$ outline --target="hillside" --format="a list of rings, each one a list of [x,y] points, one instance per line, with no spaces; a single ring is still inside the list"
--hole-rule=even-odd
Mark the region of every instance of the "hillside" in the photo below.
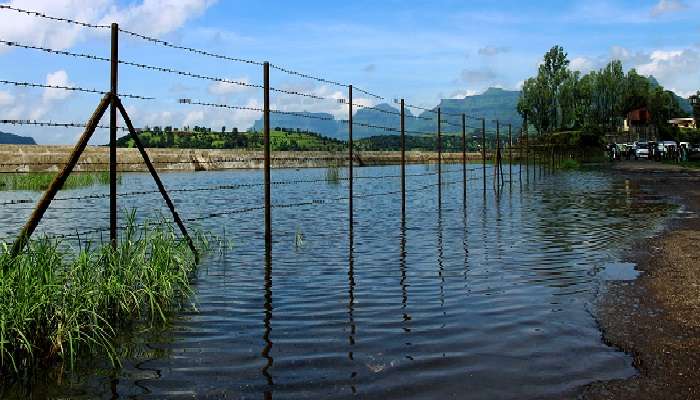
[[[522,120],[517,112],[517,103],[520,95],[520,91],[509,91],[498,88],[490,88],[482,94],[464,97],[463,99],[443,99],[434,109],[440,107],[444,112],[486,117],[487,121],[498,119],[504,124],[512,124],[514,129],[519,129]],[[306,118],[298,116],[271,114],[271,124],[273,128],[281,127],[316,132],[326,136],[342,140],[347,138],[347,126],[326,113],[302,113],[317,118]],[[357,109],[353,118],[356,124],[363,124],[377,126],[384,126],[398,129],[400,120],[397,106],[384,103],[374,106],[378,110],[366,108]],[[416,132],[434,132],[436,128],[435,114],[424,110],[420,115],[423,119],[410,118],[413,114],[410,109],[406,107],[406,130]],[[379,129],[356,125],[353,131],[354,137],[359,139],[373,136],[398,134]],[[262,118],[254,123],[253,129],[257,131],[262,130]],[[461,123],[459,118],[446,116],[444,119],[454,123]],[[456,131],[455,127],[445,125],[444,131]],[[469,125],[475,126],[479,124],[475,121],[470,121]],[[469,129],[470,133],[475,130]]]
[[[31,145],[35,145],[36,143],[34,139],[30,137],[26,137],[4,132],[0,132],[0,144],[12,144]]]

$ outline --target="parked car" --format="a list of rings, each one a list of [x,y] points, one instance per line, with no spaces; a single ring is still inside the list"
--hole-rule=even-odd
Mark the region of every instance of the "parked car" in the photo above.
[[[649,157],[649,146],[648,142],[644,141],[639,141],[641,142],[635,142],[634,145],[635,150],[634,153],[635,160],[637,160],[641,158],[645,158],[648,159]]]
[[[689,147],[689,159],[694,160],[700,159],[700,142],[695,142],[697,143],[691,143]]]
[[[657,159],[667,159],[673,157],[677,154],[678,144],[674,141],[660,141],[657,145]]]

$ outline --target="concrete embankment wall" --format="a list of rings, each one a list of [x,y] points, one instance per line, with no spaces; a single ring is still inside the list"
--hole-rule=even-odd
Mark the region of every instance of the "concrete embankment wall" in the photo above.
[[[228,149],[223,150],[209,149],[147,149],[147,153],[159,171],[189,171],[263,168],[263,151]],[[32,145],[0,145],[0,172],[24,172],[59,171],[68,159],[74,146]],[[347,152],[294,152],[280,151],[272,153],[271,160],[273,168],[300,168],[338,166],[347,165]],[[109,167],[109,149],[105,147],[88,146],[73,171],[107,171]],[[370,152],[355,152],[354,165],[371,165],[400,164],[401,154],[397,151],[372,151]],[[146,171],[145,165],[137,149],[120,149],[118,151],[118,170],[123,171]],[[406,151],[406,159],[408,163],[437,163],[437,153],[422,151]],[[462,153],[443,153],[443,163],[461,163]],[[467,158],[471,161],[481,160],[480,153],[468,153]]]

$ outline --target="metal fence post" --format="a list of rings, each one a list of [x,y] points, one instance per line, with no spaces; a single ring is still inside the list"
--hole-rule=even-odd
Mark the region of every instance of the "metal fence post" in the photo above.
[[[522,149],[523,143],[523,129],[521,125],[521,129],[520,129],[518,141],[519,147],[518,152],[519,150],[519,178],[521,184],[522,182],[522,173],[523,153],[523,147]]]
[[[348,143],[349,155],[348,153],[349,161],[348,169],[349,191],[349,229],[352,234],[354,224],[353,211],[353,135],[353,89],[352,85],[349,85],[348,90]]]
[[[523,123],[524,127],[526,144],[526,180],[528,184],[529,182],[529,176],[530,178],[529,171],[530,166],[529,164],[530,158],[529,137],[529,128],[527,120],[527,116],[525,116]]]
[[[406,219],[405,218],[406,206],[406,192],[405,169],[405,106],[404,99],[400,99],[400,130],[401,140],[400,138],[401,146],[401,182],[402,204],[402,220]]]
[[[466,150],[467,146],[466,141],[466,115],[462,113],[462,164],[463,186],[463,203],[465,208],[467,204],[467,180],[466,157]]]
[[[441,109],[437,107],[437,140],[438,162],[438,200],[441,205],[441,201],[442,195],[441,197],[442,181],[442,171],[441,167],[442,155],[441,130]]]
[[[497,189],[500,189],[500,159],[500,121],[496,120],[496,145],[495,168],[495,184]]]
[[[512,167],[512,161],[513,163],[512,156],[512,148],[513,144],[512,135],[512,124],[508,124],[509,149],[509,183],[511,187],[512,185],[512,172],[513,174]]]
[[[110,71],[110,90],[111,94],[110,113],[110,135],[109,164],[110,212],[110,243],[112,248],[116,250],[117,242],[117,201],[116,197],[117,187],[117,106],[116,104],[118,84],[118,35],[119,29],[117,23],[111,23],[111,48]]]
[[[486,122],[485,118],[482,118],[482,163],[483,183],[483,187],[484,195],[486,192]]]
[[[264,97],[263,120],[263,136],[264,158],[264,204],[265,210],[264,214],[265,224],[265,237],[266,251],[270,253],[272,246],[271,209],[271,190],[270,185],[271,175],[270,170],[271,166],[270,155],[270,86],[269,63],[265,62],[263,66],[264,78]]]

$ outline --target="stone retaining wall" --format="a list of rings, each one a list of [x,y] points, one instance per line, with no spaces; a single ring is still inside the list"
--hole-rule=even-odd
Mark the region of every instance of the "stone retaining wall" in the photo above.
[[[189,171],[263,168],[263,151],[228,149],[154,149],[146,150],[158,171]],[[57,171],[64,165],[74,146],[34,145],[0,145],[0,172],[26,172]],[[302,152],[278,151],[272,153],[272,168],[297,168],[337,166],[347,165],[347,152]],[[107,171],[109,167],[109,147],[88,146],[75,167],[74,171]],[[399,151],[381,151],[359,152],[355,153],[354,165],[372,165],[399,164],[401,155]],[[118,153],[118,170],[123,171],[147,171],[137,149],[119,148]],[[437,163],[437,153],[422,151],[406,151],[406,163]],[[443,163],[461,163],[461,153],[443,153]],[[468,153],[467,158],[471,161],[478,161],[482,156],[478,153]]]

